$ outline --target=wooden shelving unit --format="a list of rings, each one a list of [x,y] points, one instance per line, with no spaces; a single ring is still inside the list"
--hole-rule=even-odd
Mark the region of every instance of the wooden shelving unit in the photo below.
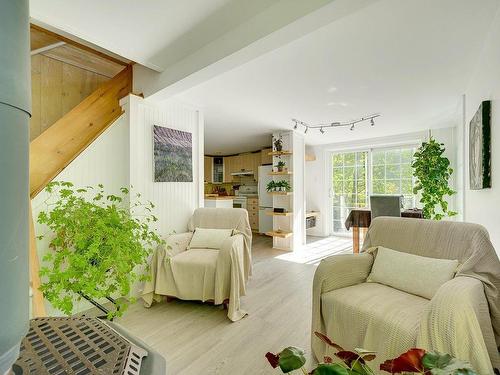
[[[274,195],[279,195],[288,196],[293,195],[293,192],[274,191],[270,192],[267,193]]]
[[[269,172],[269,175],[292,175],[293,172],[289,171],[283,171],[279,172]]]
[[[265,235],[273,237],[286,238],[290,237],[293,233],[292,232],[282,231],[279,232],[275,231],[269,231],[271,232],[266,232]]]
[[[273,151],[268,153],[268,155],[273,156],[290,155],[292,155],[292,151],[287,151],[283,150],[285,151]]]
[[[282,212],[284,213],[269,211],[265,211],[266,215],[269,216],[292,216],[293,214],[293,212]]]

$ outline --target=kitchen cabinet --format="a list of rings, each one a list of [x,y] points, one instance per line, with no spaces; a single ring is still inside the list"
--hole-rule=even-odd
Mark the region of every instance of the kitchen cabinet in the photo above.
[[[204,159],[204,181],[208,183],[212,183],[213,181],[213,157],[205,156]]]
[[[252,169],[254,172],[254,178],[257,182],[259,177],[258,175],[259,167],[261,164],[261,153],[259,152],[255,152],[257,153],[252,153]]]
[[[236,172],[240,172],[243,167],[243,156],[240,154],[233,156],[232,165],[231,169],[232,173]]]
[[[224,172],[223,182],[228,183],[232,182],[232,178],[231,174],[233,171],[234,160],[235,156],[229,156],[223,158]]]
[[[243,153],[245,154],[241,154],[241,169],[244,170],[248,171],[253,170],[253,154],[251,153]]]
[[[252,231],[258,231],[259,229],[259,212],[258,199],[257,197],[253,198],[249,197],[247,200],[247,208],[249,219],[249,221]]]
[[[272,152],[272,148],[268,148],[266,149],[261,150],[261,165],[270,164],[272,164],[273,163],[272,156],[267,154],[270,152]]]

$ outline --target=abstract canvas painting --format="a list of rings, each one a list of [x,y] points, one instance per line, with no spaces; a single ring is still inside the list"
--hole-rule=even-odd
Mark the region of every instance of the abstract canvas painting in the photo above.
[[[491,188],[491,134],[490,123],[491,101],[483,101],[472,119],[471,118],[469,129],[469,171],[470,189],[475,190]]]
[[[154,150],[154,182],[193,182],[192,154],[192,134],[188,132],[178,130],[154,125],[153,128]]]

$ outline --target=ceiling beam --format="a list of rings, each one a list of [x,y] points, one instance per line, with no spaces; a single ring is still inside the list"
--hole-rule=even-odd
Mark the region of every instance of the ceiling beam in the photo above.
[[[355,12],[378,1],[379,0],[279,0],[273,4],[226,33],[208,43],[193,53],[169,65],[160,73],[138,65],[134,66],[134,87],[143,92],[146,98],[156,101],[161,101],[210,79],[224,72],[235,68],[258,57],[293,41],[328,24]]]

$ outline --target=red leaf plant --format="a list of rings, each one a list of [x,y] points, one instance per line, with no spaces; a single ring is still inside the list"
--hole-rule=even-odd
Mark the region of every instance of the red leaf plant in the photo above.
[[[473,375],[477,374],[469,363],[455,358],[449,355],[436,352],[427,352],[422,349],[414,348],[393,359],[387,360],[380,365],[380,370],[391,374],[416,373],[423,375],[439,374],[456,375],[462,374]],[[376,357],[374,352],[358,348],[353,351],[348,351],[332,341],[329,337],[319,332],[313,332],[319,339],[337,351],[333,354],[343,362],[335,363],[331,356],[324,356],[324,361],[309,373],[311,375],[338,374],[374,375],[374,371],[367,365],[367,361],[372,361]],[[290,347],[277,354],[267,353],[266,357],[273,368],[280,366],[283,372],[286,373],[293,369],[301,369],[304,374],[308,374],[302,365],[305,363],[304,353],[302,350]],[[297,355],[298,365],[288,366],[286,372],[280,362],[280,354],[287,352],[287,361],[294,361]]]
[[[394,359],[387,360],[379,366],[381,370],[394,374],[406,372],[421,373],[426,373],[422,361],[423,358],[426,353],[424,349],[413,348],[404,353],[398,357]]]

